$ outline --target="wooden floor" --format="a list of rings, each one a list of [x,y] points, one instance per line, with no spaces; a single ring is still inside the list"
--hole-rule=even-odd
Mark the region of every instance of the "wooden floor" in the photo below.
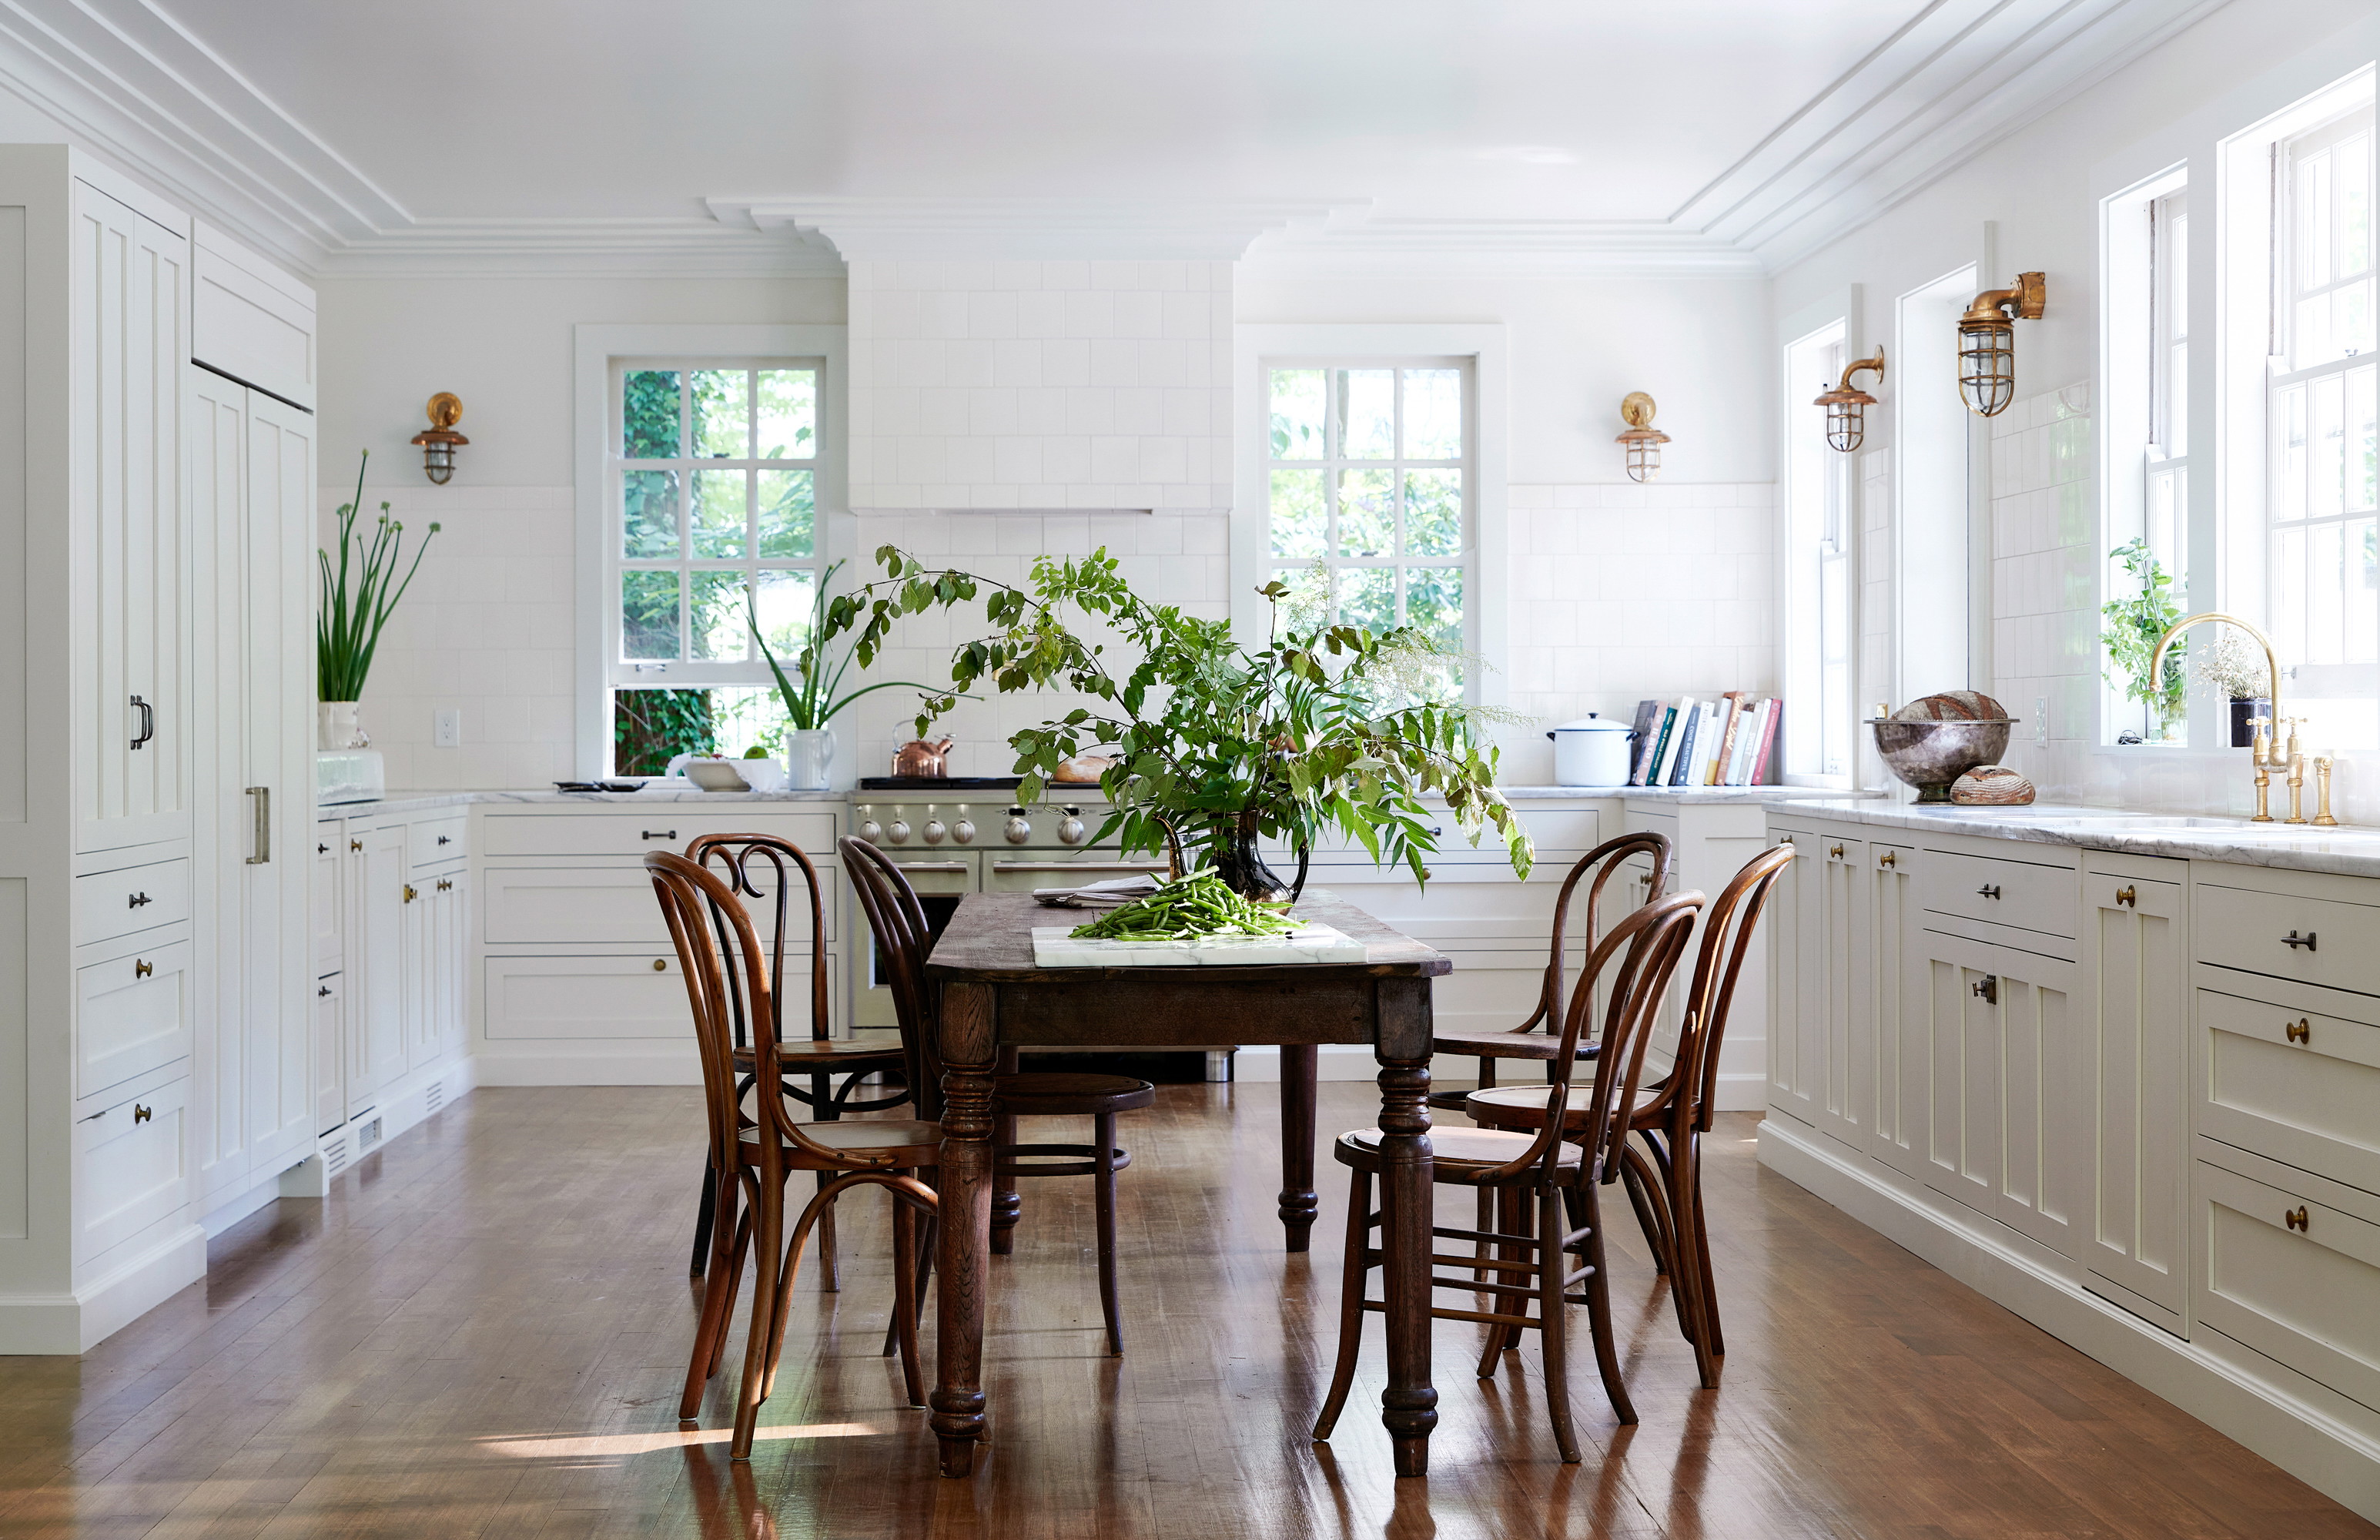
[[[1377,1415],[1378,1334],[1353,1406],[1330,1447],[1305,1438],[1329,1371],[1344,1184],[1325,1158],[1324,1218],[1310,1258],[1284,1258],[1274,1217],[1276,1098],[1270,1085],[1165,1087],[1156,1110],[1125,1120],[1136,1160],[1121,1182],[1126,1359],[1100,1357],[1087,1182],[1035,1187],[987,1339],[995,1445],[971,1482],[936,1478],[933,1441],[877,1351],[890,1298],[880,1199],[851,1204],[844,1291],[824,1296],[807,1275],[779,1390],[748,1468],[725,1460],[723,1378],[699,1432],[681,1433],[672,1415],[696,1304],[684,1278],[698,1156],[697,1099],[684,1089],[480,1090],[341,1178],[326,1202],[283,1201],[217,1240],[210,1276],[82,1359],[0,1359],[0,1536],[924,1536],[1051,1537],[1891,1536],[2339,1536],[2380,1534],[2289,1476],[1755,1165],[1750,1118],[1730,1118],[1710,1153],[1710,1195],[1730,1353],[1724,1388],[1704,1393],[1625,1218],[1614,1275],[1638,1427],[1617,1427],[1585,1354],[1572,1384],[1589,1457],[1565,1468],[1544,1425],[1533,1340],[1493,1383],[1473,1377],[1477,1328],[1442,1324],[1437,1358],[1441,1417],[1427,1482],[1396,1482]],[[1367,1085],[1325,1085],[1325,1132],[1370,1122]]]

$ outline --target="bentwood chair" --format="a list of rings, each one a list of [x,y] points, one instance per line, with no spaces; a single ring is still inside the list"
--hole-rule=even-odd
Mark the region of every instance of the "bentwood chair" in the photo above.
[[[938,1163],[941,1131],[931,1123],[878,1121],[797,1122],[780,1088],[785,1067],[780,1056],[769,957],[737,893],[712,872],[672,852],[651,852],[645,858],[686,977],[700,1060],[715,1189],[713,1241],[704,1296],[680,1408],[681,1421],[697,1415],[707,1382],[720,1367],[745,1256],[755,1259],[750,1328],[730,1452],[733,1460],[749,1459],[759,1407],[773,1388],[803,1245],[819,1217],[854,1185],[883,1185],[892,1196],[894,1297],[892,1313],[910,1402],[922,1406],[926,1392],[916,1344],[917,1215],[935,1212],[936,1195],[915,1174]],[[824,1172],[832,1178],[803,1208],[788,1243],[784,1226],[786,1183],[794,1171]],[[735,1066],[730,979],[748,1001],[754,1080],[747,1084]],[[748,1085],[752,1113],[743,1110]]]
[[[908,1085],[872,1099],[852,1100],[853,1093],[872,1074],[902,1075],[906,1061],[899,1044],[832,1038],[830,1030],[824,887],[816,867],[804,851],[781,837],[764,833],[718,833],[699,836],[686,846],[686,857],[716,872],[750,909],[755,901],[767,901],[770,973],[785,1097],[811,1110],[819,1121],[835,1121],[846,1112],[882,1111],[913,1100]],[[783,1031],[784,968],[788,952],[798,952],[806,937],[809,962],[808,1037],[790,1037]],[[747,1091],[752,1084],[754,1052],[747,1025],[748,1005],[732,973],[728,978],[737,1070]],[[691,1276],[703,1277],[710,1243],[714,1179],[706,1170],[690,1265]],[[822,1288],[831,1292],[840,1287],[833,1209],[827,1209],[818,1230]],[[796,872],[808,899],[806,933],[792,900]]]
[[[1656,1013],[1704,900],[1696,891],[1653,901],[1619,920],[1594,948],[1566,1003],[1547,1092],[1557,1117],[1535,1135],[1487,1129],[1432,1129],[1434,1182],[1492,1190],[1499,1212],[1492,1229],[1432,1228],[1431,1237],[1480,1243],[1496,1253],[1490,1257],[1430,1253],[1418,1258],[1396,1255],[1386,1229],[1379,1247],[1371,1239],[1385,1216],[1372,1208],[1374,1182],[1386,1169],[1377,1127],[1342,1134],[1333,1154],[1353,1170],[1338,1352],[1333,1381],[1314,1431],[1316,1440],[1329,1438],[1353,1384],[1364,1314],[1386,1307],[1366,1298],[1366,1278],[1375,1267],[1411,1280],[1410,1286],[1488,1295],[1488,1310],[1430,1306],[1432,1318],[1476,1321],[1489,1327],[1477,1373],[1487,1379],[1524,1328],[1541,1333],[1546,1402],[1563,1461],[1578,1462],[1567,1380],[1568,1305],[1585,1304],[1602,1381],[1620,1422],[1635,1423],[1614,1343],[1597,1192],[1622,1149]],[[1607,968],[1611,970],[1590,1085],[1580,1105],[1587,1133],[1575,1143],[1560,1135],[1560,1115],[1570,1111],[1572,1075]],[[1469,1268],[1474,1276],[1449,1278],[1437,1273],[1440,1265]]]
[[[1642,889],[1642,902],[1649,902],[1666,893],[1671,867],[1671,843],[1660,833],[1647,831],[1624,835],[1599,845],[1575,862],[1557,893],[1548,959],[1535,1013],[1517,1026],[1473,1031],[1438,1030],[1433,1034],[1432,1053],[1477,1058],[1477,1085],[1494,1086],[1500,1061],[1551,1062],[1560,1036],[1567,940],[1572,901],[1581,882],[1591,877],[1585,894],[1584,936],[1590,951],[1601,937],[1600,922],[1609,916],[1605,890],[1621,875],[1629,858],[1643,855],[1650,861],[1649,882],[1641,874],[1633,885]],[[1463,1111],[1466,1091],[1454,1089],[1429,1093],[1427,1104],[1438,1110]],[[1593,1057],[1597,1046],[1590,1039],[1575,1049],[1580,1057]]]
[[[1098,1271],[1108,1352],[1123,1353],[1115,1266],[1115,1174],[1130,1163],[1130,1153],[1115,1144],[1115,1115],[1151,1106],[1154,1085],[1133,1077],[1072,1073],[1014,1073],[1012,1057],[994,1079],[994,1170],[1003,1187],[1014,1179],[1093,1175]],[[912,1055],[910,1079],[928,1115],[940,1116],[941,1072],[938,1042],[938,998],[923,969],[930,943],[922,904],[896,865],[869,843],[847,835],[839,843],[844,871],[851,878],[888,966],[905,1048]],[[1090,1117],[1094,1140],[1088,1145],[1015,1143],[1014,1119],[1019,1116]],[[1017,1207],[995,1194],[993,1250],[1006,1253]]]
[[[1644,1146],[1627,1146],[1621,1171],[1660,1268],[1670,1280],[1682,1331],[1694,1345],[1702,1387],[1717,1388],[1724,1353],[1700,1178],[1700,1139],[1712,1126],[1717,1074],[1737,982],[1746,963],[1758,921],[1794,850],[1780,844],[1755,855],[1731,880],[1708,910],[1671,1069],[1637,1097],[1627,1124]],[[1537,1132],[1548,1124],[1551,1098],[1545,1087],[1519,1086],[1475,1091],[1467,1097],[1466,1111],[1481,1126],[1519,1133]],[[1597,1124],[1571,1107],[1560,1115],[1565,1138],[1582,1138]]]

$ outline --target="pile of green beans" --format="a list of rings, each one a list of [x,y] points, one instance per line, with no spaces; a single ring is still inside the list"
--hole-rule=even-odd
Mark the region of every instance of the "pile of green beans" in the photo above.
[[[1298,928],[1281,912],[1254,903],[1232,891],[1213,870],[1203,870],[1163,885],[1145,897],[1118,907],[1070,932],[1073,938],[1148,941],[1194,940],[1227,936],[1257,937],[1290,934]]]

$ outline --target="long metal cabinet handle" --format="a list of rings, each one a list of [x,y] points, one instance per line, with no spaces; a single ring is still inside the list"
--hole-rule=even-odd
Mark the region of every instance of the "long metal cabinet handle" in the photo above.
[[[246,864],[252,865],[269,864],[272,858],[271,846],[271,829],[270,787],[251,786],[245,790],[253,800],[255,853],[246,859]]]
[[[140,695],[135,694],[129,697],[129,704],[142,714],[142,722],[139,734],[131,739],[128,746],[130,750],[138,751],[155,737],[155,715],[153,707]]]

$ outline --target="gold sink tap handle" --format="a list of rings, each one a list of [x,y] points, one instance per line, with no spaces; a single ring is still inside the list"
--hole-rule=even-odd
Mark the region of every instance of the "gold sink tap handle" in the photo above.
[[[2154,649],[2148,677],[2153,685],[2162,679],[2162,665],[2168,649],[2184,630],[2195,624],[2218,622],[2234,625],[2251,637],[2263,649],[2268,664],[2270,717],[2252,719],[2258,725],[2251,753],[2255,771],[2257,810],[2252,821],[2274,821],[2268,810],[2270,770],[2284,768],[2287,762],[2280,756],[2277,736],[2269,735],[2263,730],[2281,719],[2281,676],[2275,649],[2269,637],[2254,624],[2228,612],[2209,611],[2188,615],[2166,630]]]
[[[2331,789],[2334,762],[2332,755],[2325,754],[2315,757],[2313,763],[2317,778],[2318,813],[2312,821],[2315,826],[2335,827],[2338,821],[2331,814]]]
[[[2289,728],[2286,754],[2281,756],[2277,747],[2277,756],[2288,766],[2288,782],[2289,790],[2290,814],[2286,822],[2293,824],[2301,824],[2308,821],[2302,815],[2302,794],[2305,778],[2306,759],[2301,749],[2299,729],[2304,719],[2292,717],[2284,720]]]

